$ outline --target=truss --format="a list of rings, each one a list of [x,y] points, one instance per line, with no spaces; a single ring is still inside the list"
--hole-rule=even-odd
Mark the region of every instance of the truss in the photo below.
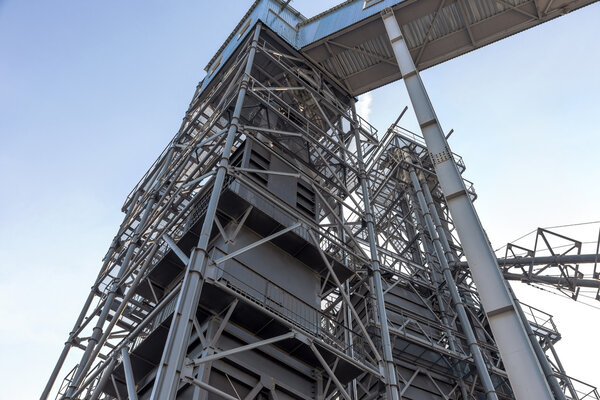
[[[353,98],[260,23],[204,90],[195,94],[178,133],[127,198],[123,207],[125,217],[41,398],[56,394],[56,399],[115,399],[224,398],[232,400],[276,399],[447,399],[514,398],[494,339],[468,269],[429,156],[421,138],[393,124],[382,136],[355,113]],[[559,391],[557,398],[581,399],[579,383],[566,375],[552,345],[561,338],[549,315],[522,304],[521,315],[527,319],[530,336]],[[590,387],[585,398],[598,398],[598,393]],[[53,385],[62,371],[67,371],[60,385]],[[80,359],[69,366],[69,351]],[[454,154],[462,173],[465,163]],[[474,200],[475,192],[469,183],[468,195]]]

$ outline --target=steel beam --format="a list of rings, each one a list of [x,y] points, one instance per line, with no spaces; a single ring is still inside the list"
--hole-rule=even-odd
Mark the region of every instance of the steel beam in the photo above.
[[[126,346],[121,349],[122,360],[122,364],[124,369],[126,384],[129,400],[136,400],[138,399],[136,390],[135,386],[135,382],[128,349]]]
[[[479,293],[500,353],[515,395],[518,400],[545,400],[552,399],[552,394],[513,302],[499,268],[495,257],[469,196],[444,134],[412,58],[393,11],[390,7],[382,12],[383,21],[400,70],[443,192],[467,259],[470,263],[472,276]]]
[[[374,293],[377,311],[380,321],[380,331],[382,343],[382,355],[384,364],[383,373],[386,380],[386,389],[389,400],[397,400],[401,399],[396,370],[393,357],[392,348],[382,283],[382,279],[377,244],[377,237],[375,232],[374,215],[371,206],[369,183],[362,152],[360,136],[360,130],[355,126],[356,122],[356,116],[355,107],[353,103],[352,108],[353,115],[352,128],[354,132],[356,144],[356,150],[359,166],[359,177],[364,206],[364,214],[366,222],[368,235],[371,263],[370,267],[373,274]]]
[[[581,279],[574,277],[570,279],[555,276],[519,274],[504,272],[503,275],[507,280],[518,281],[529,283],[539,283],[562,287],[568,287],[573,286],[577,287],[600,288],[600,281],[596,279]]]
[[[234,348],[229,350],[221,351],[217,353],[203,357],[194,359],[190,362],[197,366],[202,364],[220,359],[235,354],[271,344],[284,340],[293,338],[296,334],[293,332],[288,332],[288,333],[246,345]]]

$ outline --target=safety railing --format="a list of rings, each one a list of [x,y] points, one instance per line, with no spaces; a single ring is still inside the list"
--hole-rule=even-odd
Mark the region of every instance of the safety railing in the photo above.
[[[348,355],[351,347],[354,358],[362,361],[366,359],[366,355],[364,351],[364,342],[360,333],[354,331],[317,309],[257,272],[238,263],[244,269],[246,274],[253,274],[252,282],[262,282],[264,285],[262,290],[255,287],[240,279],[223,268],[217,267],[221,274],[219,281],[243,297],[257,304],[280,317],[305,332],[320,339],[325,343]],[[346,343],[344,339],[347,333],[353,338],[353,343]]]
[[[527,320],[535,334],[548,337],[554,341],[560,338],[560,333],[559,333],[551,315],[527,304],[519,302]]]
[[[151,322],[150,322],[145,326],[134,340],[131,349],[132,352],[159,326],[168,318],[172,315],[175,309],[178,298],[178,296],[174,296],[162,309],[162,310],[155,315]]]
[[[600,400],[600,394],[596,387],[571,377],[565,377],[559,376],[559,378],[563,378],[567,380],[570,387],[571,388],[567,387],[563,389],[565,392],[566,398],[570,400]]]
[[[394,131],[399,141],[401,146],[413,144],[419,147],[424,151],[427,151],[427,147],[426,143],[424,139],[421,135],[399,126],[395,126]],[[463,158],[459,155],[453,152],[452,154],[453,158],[459,169],[460,173],[464,172],[466,168]]]

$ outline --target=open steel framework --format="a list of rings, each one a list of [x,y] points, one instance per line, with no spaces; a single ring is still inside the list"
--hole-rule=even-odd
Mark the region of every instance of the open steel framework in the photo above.
[[[258,22],[204,90],[197,89],[179,131],[122,206],[125,217],[41,398],[74,399],[290,399],[516,399],[482,300],[473,281],[449,208],[435,170],[436,164],[421,137],[398,126],[402,115],[382,135],[355,113],[354,98],[268,28]],[[550,315],[511,299],[554,399],[600,399],[596,389],[567,376],[553,346],[561,338]],[[545,282],[539,268],[520,269],[521,258],[505,261],[504,272],[577,291],[578,281]],[[448,153],[462,175],[465,167],[459,155]],[[471,202],[477,196],[467,180],[464,194]],[[76,361],[68,366],[70,350],[80,350]]]

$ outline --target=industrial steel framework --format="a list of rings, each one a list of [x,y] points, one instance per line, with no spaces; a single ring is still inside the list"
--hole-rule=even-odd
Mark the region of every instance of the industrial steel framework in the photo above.
[[[597,287],[596,263],[591,278],[569,265],[597,261],[596,256],[553,254],[553,258],[507,256],[499,266],[471,206],[476,194],[471,184],[460,177],[466,168],[461,158],[450,151],[390,8],[381,14],[423,133],[423,137],[399,127],[406,108],[383,134],[355,113],[355,99],[338,83],[261,22],[245,27],[236,50],[215,69],[208,85],[199,85],[179,131],[125,201],[124,220],[103,261],[102,267],[40,399],[77,399],[322,399],[368,400],[375,399],[600,399],[597,389],[567,376],[553,346],[561,338],[550,315],[519,302],[503,280],[517,278],[554,286],[576,295],[580,287]],[[559,278],[547,275],[549,267],[561,270]],[[515,347],[525,354],[513,355]]]

